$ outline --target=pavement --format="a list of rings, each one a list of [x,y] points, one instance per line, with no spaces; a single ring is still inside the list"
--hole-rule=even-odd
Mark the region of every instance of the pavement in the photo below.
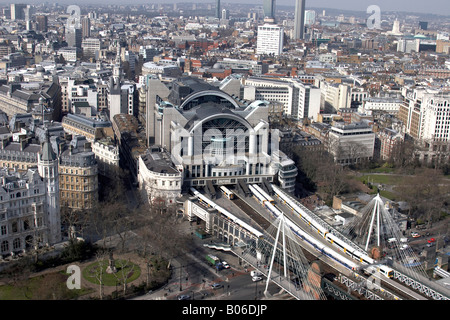
[[[192,254],[187,254],[189,259],[199,263],[205,264],[205,266],[211,270],[205,281],[193,281],[192,278],[182,278],[180,287],[180,279],[177,275],[176,270],[165,286],[157,290],[148,293],[142,296],[134,298],[134,300],[175,300],[182,295],[188,295],[195,300],[199,300],[203,299],[214,300],[221,299],[230,294],[231,293],[227,290],[228,284],[232,279],[249,273],[251,269],[244,266],[239,266],[238,258],[230,256],[233,254],[228,254],[226,259],[233,268],[228,272],[222,271],[218,274],[202,260]],[[213,283],[218,283],[224,286],[218,289],[210,288]],[[179,262],[176,261],[172,264],[174,269],[179,268]]]

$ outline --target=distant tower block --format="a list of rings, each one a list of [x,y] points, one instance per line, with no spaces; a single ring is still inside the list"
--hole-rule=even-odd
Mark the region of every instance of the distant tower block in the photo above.
[[[304,38],[305,18],[305,0],[296,0],[295,11],[294,16],[295,14],[294,25],[294,39],[297,40],[303,40]]]

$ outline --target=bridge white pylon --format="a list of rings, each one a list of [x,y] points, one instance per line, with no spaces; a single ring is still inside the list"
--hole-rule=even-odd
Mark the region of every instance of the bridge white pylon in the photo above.
[[[298,241],[302,241],[292,231],[287,222],[287,218],[282,213],[266,231],[267,236],[262,242],[260,239],[257,251],[261,254],[263,262],[267,262],[268,271],[265,289],[265,294],[268,293],[269,282],[273,282],[292,294],[298,299],[305,300],[326,300],[326,297],[321,288],[321,281],[320,270],[316,270],[311,267],[311,263],[307,260]]]
[[[407,273],[414,277],[417,273],[426,277],[426,274],[423,265],[412,248],[407,243],[407,239],[403,236],[401,231],[395,218],[396,211],[389,212],[381,196],[378,194],[360,211],[361,215],[348,224],[345,228],[342,233],[363,247],[366,252],[376,260],[390,258],[406,267]]]
[[[365,247],[365,251],[367,251],[370,242],[372,230],[374,229],[374,222],[376,219],[376,230],[375,230],[377,234],[376,241],[377,239],[377,246],[380,246],[380,222],[381,224],[380,217],[380,209],[381,211],[380,205],[384,205],[378,193],[377,195],[372,201],[374,202],[369,229],[369,233],[367,239]]]

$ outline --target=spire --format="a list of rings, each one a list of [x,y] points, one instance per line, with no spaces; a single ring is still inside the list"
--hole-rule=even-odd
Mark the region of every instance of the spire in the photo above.
[[[55,152],[54,152],[50,142],[50,139],[48,130],[45,130],[45,140],[42,147],[42,160],[45,161],[52,161],[56,160],[56,156]]]

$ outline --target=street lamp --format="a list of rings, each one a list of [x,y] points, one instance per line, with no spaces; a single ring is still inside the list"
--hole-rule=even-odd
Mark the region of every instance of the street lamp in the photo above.
[[[178,290],[182,291],[182,270],[183,266],[181,266],[180,269],[180,289]]]

